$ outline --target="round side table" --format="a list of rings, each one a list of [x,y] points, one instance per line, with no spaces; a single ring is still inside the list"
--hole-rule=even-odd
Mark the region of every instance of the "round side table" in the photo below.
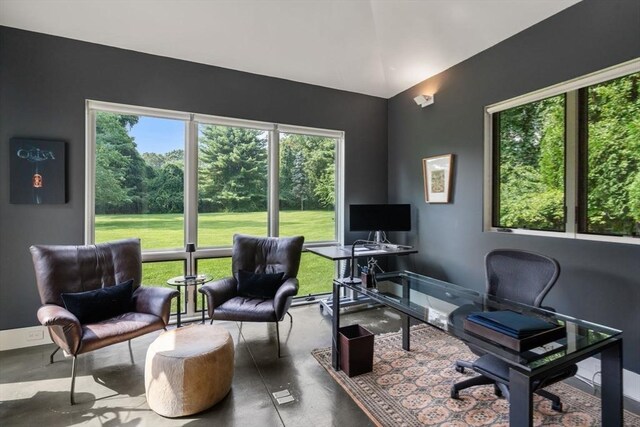
[[[189,286],[195,286],[197,290],[197,286],[204,284],[213,280],[212,276],[207,274],[200,274],[196,276],[177,276],[167,280],[168,285],[177,287],[179,292],[177,298],[177,328],[181,327],[181,296],[180,287],[185,287],[185,297],[188,302],[188,294],[187,290]],[[206,299],[203,293],[202,300],[202,322],[205,323],[205,311]],[[195,301],[197,306],[197,292],[195,293]]]

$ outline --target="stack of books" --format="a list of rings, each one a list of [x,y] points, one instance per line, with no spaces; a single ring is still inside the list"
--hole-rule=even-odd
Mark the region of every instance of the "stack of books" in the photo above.
[[[464,322],[464,328],[468,331],[481,336],[518,352],[524,351],[563,337],[567,334],[564,326],[553,323],[534,317],[507,310],[489,312],[477,312],[469,314]]]

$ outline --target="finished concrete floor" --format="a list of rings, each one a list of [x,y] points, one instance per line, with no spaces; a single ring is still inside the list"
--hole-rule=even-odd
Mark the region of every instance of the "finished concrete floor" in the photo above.
[[[290,308],[294,320],[292,326],[287,316],[280,326],[283,357],[277,358],[274,324],[248,323],[224,322],[214,322],[230,331],[235,344],[235,372],[231,393],[219,403],[203,413],[176,419],[164,418],[151,411],[146,402],[144,384],[144,368],[146,349],[161,332],[156,332],[132,340],[135,364],[131,363],[126,342],[79,356],[77,367],[75,406],[69,406],[69,393],[71,361],[58,352],[54,364],[49,364],[49,356],[55,346],[50,345],[0,352],[0,426],[39,426],[46,427],[83,425],[98,426],[187,426],[206,425],[235,426],[372,426],[368,418],[310,354],[313,349],[331,346],[331,317],[321,315],[317,304]],[[362,323],[376,333],[400,330],[399,316],[384,309],[372,309],[345,314],[340,318],[346,323]],[[294,398],[293,402],[279,405],[270,393],[288,389]]]
[[[235,374],[231,391],[221,402],[207,411],[191,416],[174,419],[164,418],[151,411],[146,402],[144,386],[144,367],[146,350],[160,331],[132,340],[135,364],[131,363],[126,342],[79,356],[76,386],[76,406],[69,406],[69,393],[71,361],[58,353],[53,364],[49,364],[49,356],[54,347],[50,345],[0,352],[0,426],[35,426],[48,427],[81,425],[96,426],[187,426],[208,425],[253,427],[290,426],[312,427],[333,426],[372,426],[370,420],[310,354],[313,349],[331,346],[331,318],[320,313],[318,304],[290,308],[294,321],[291,326],[286,316],[280,327],[283,358],[277,358],[274,324],[248,323],[216,322],[231,332],[235,345]],[[400,316],[388,309],[374,308],[341,314],[341,324],[360,323],[376,334],[400,330]],[[295,401],[279,405],[271,394],[284,389],[289,390]],[[638,403],[626,401],[625,406],[638,414]],[[589,390],[585,384],[574,379],[571,384]]]

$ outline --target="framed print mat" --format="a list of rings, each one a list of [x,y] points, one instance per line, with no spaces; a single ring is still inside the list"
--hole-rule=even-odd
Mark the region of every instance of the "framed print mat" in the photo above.
[[[453,154],[447,154],[445,155],[431,157],[423,159],[423,172],[425,199],[426,203],[449,203],[450,198],[451,181]]]
[[[65,148],[65,142],[61,141],[43,140],[23,138],[11,138],[10,143],[10,204],[66,204]]]

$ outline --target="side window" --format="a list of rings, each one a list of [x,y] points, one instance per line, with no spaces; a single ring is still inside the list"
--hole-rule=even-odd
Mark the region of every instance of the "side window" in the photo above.
[[[498,227],[554,231],[564,231],[565,227],[564,197],[565,191],[565,96],[561,95],[501,111],[494,115],[494,211],[493,226]]]
[[[610,235],[640,235],[640,72],[630,75],[589,87],[581,91],[584,109],[582,132],[583,150],[583,169],[582,177],[584,206],[580,232]]]

